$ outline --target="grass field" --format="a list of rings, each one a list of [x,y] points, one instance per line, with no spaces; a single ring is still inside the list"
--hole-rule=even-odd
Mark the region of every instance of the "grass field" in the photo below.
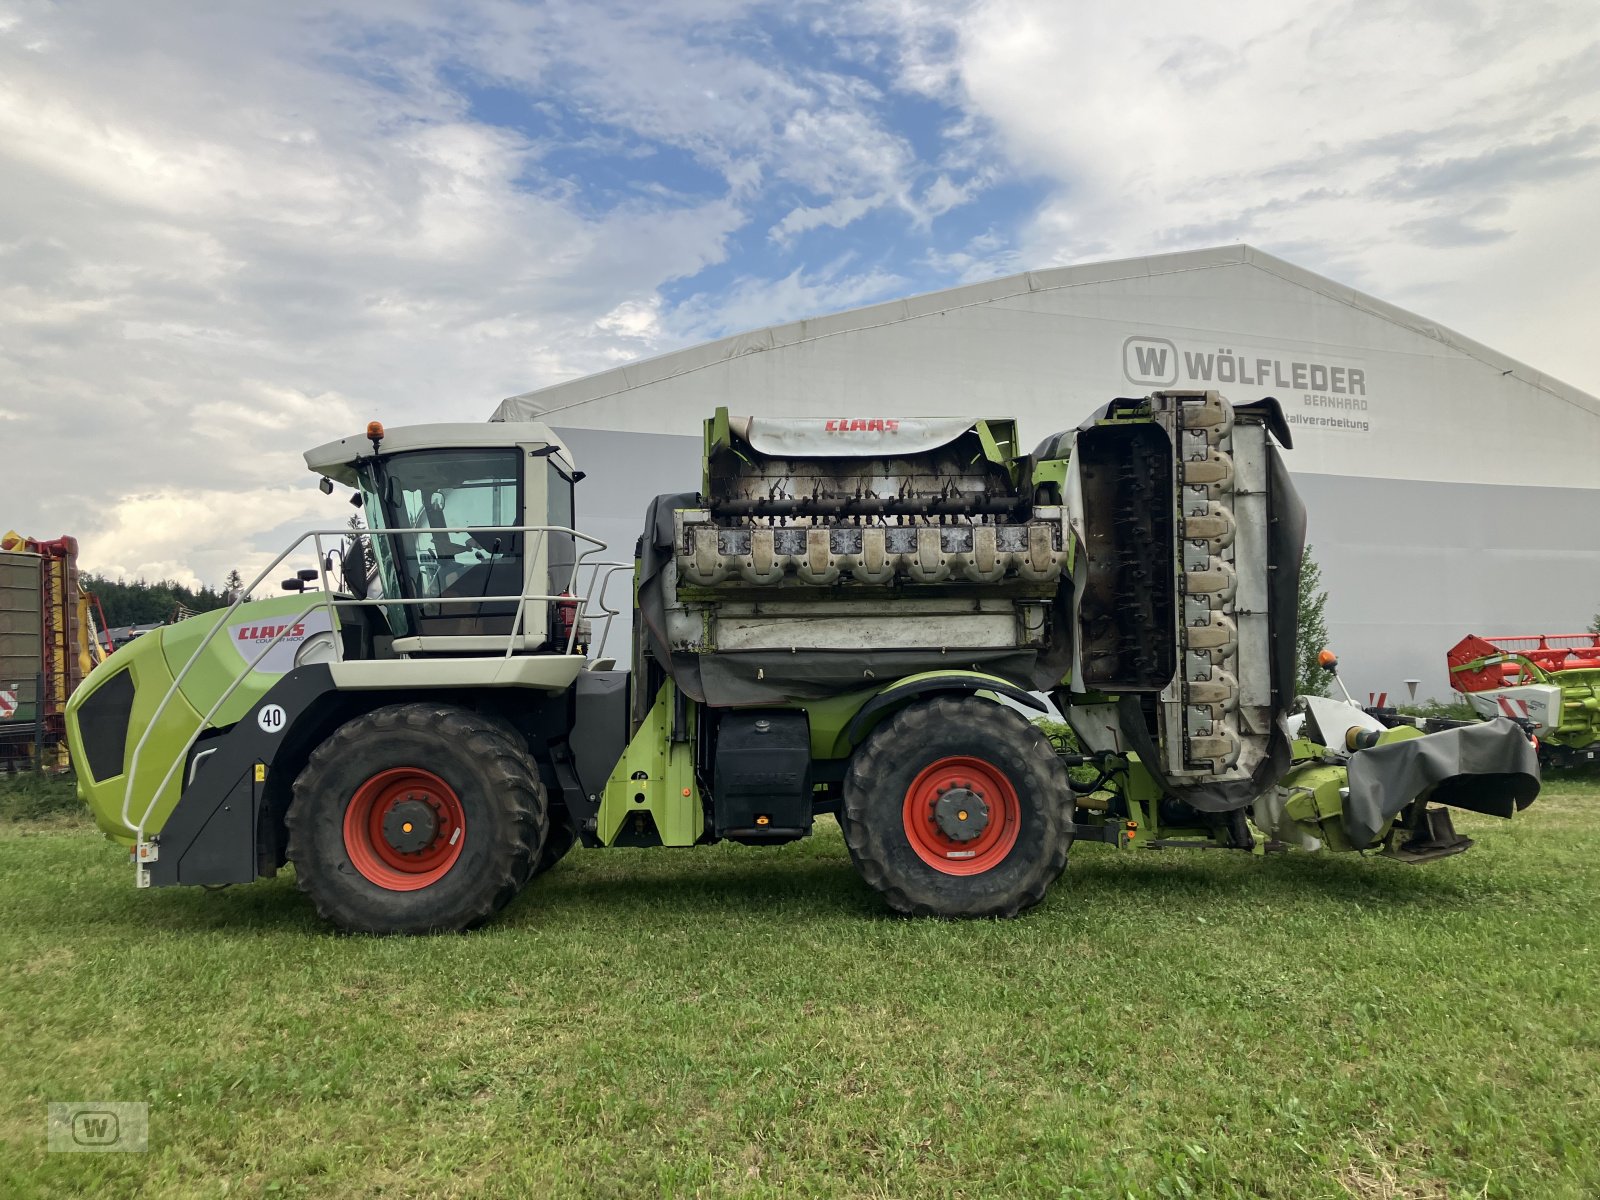
[[[1418,868],[1379,860],[1076,849],[1066,878],[1042,909],[1018,922],[949,924],[891,919],[853,874],[836,829],[789,848],[577,852],[481,934],[407,941],[346,938],[325,932],[287,876],[241,889],[134,892],[124,855],[73,818],[0,820],[0,1196],[507,1196],[1592,1197],[1600,1194],[1600,785],[1559,783],[1515,823],[1460,818],[1480,843],[1469,855]],[[47,1100],[147,1100],[152,1108],[148,1154],[45,1154]]]

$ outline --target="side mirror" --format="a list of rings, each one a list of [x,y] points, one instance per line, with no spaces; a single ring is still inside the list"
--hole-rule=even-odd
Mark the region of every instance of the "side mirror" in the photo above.
[[[359,492],[353,492],[349,499],[349,503],[354,507],[359,508],[363,507],[364,501],[363,495]]]
[[[281,589],[290,592],[304,592],[306,583],[297,576],[292,578],[286,579],[280,582]]]
[[[304,582],[311,582],[318,579],[319,573],[316,569],[308,568],[304,568],[297,571],[297,578]]]
[[[318,485],[321,492],[326,495],[332,494],[334,487],[332,480],[326,477],[322,477],[319,481]]]

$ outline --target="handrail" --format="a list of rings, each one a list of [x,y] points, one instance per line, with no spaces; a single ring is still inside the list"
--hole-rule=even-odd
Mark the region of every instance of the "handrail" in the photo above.
[[[597,561],[587,565],[595,569],[596,577],[591,579],[588,592],[594,595],[595,610],[592,615],[586,607],[583,616],[597,615],[602,619],[601,634],[597,639],[591,638],[589,645],[596,658],[604,657],[605,648],[615,619],[620,616],[620,609],[609,607],[606,602],[606,592],[614,578],[622,571],[632,572],[636,564],[631,562],[609,561]],[[596,580],[600,581],[596,592]]]
[[[135,863],[139,881],[144,881],[145,828],[152,812],[201,734],[208,728],[212,719],[292,628],[320,608],[327,610],[330,631],[338,630],[338,609],[423,604],[475,604],[516,602],[518,606],[507,639],[506,659],[511,658],[522,630],[528,603],[577,600],[581,612],[589,610],[589,594],[574,595],[581,568],[594,567],[590,588],[600,576],[600,568],[621,565],[590,560],[608,547],[605,543],[572,527],[547,525],[500,526],[434,526],[362,530],[354,536],[366,537],[450,533],[514,533],[538,535],[521,553],[525,587],[517,596],[347,597],[335,593],[329,584],[331,554],[323,552],[324,537],[351,538],[350,529],[321,529],[305,531],[271,561],[217,618],[176,675],[145,725],[128,764],[120,821],[135,837]],[[308,539],[314,544],[321,591],[256,654],[208,709],[168,766],[136,823],[132,819],[132,802],[141,759],[149,739],[192,669],[241,606],[284,562],[304,546]],[[589,545],[580,552],[575,549],[565,593],[530,592],[528,566],[537,559],[548,534],[566,535]],[[569,657],[575,649],[579,622],[575,619],[562,652]],[[332,637],[335,663],[344,661],[343,639]],[[602,597],[599,610],[607,613]]]

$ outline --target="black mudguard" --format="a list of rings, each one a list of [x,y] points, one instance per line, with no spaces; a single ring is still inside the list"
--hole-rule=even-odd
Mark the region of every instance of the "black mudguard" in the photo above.
[[[148,867],[151,886],[245,883],[271,871],[276,864],[276,847],[263,845],[263,802],[286,803],[293,780],[274,771],[275,761],[303,761],[302,742],[319,740],[324,733],[314,711],[337,690],[326,663],[301,666],[283,676],[250,711],[226,733],[197,746],[187,767],[194,775],[154,841],[159,855]],[[282,722],[261,720],[261,714],[275,705],[283,710]],[[197,768],[191,765],[201,751],[207,752]]]

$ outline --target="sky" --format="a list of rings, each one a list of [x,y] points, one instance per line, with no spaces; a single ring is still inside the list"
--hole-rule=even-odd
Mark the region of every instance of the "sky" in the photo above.
[[[1600,395],[1600,16],[1591,0],[1251,0],[1090,5],[1048,0],[691,0],[194,3],[190,0],[0,0],[0,434],[8,450],[4,525],[37,537],[77,536],[88,571],[216,584],[235,566],[250,575],[304,527],[342,525],[350,510],[321,496],[299,453],[378,420],[485,420],[500,398],[741,330],[1029,269],[1242,242],[1414,310],[1576,386]]]

